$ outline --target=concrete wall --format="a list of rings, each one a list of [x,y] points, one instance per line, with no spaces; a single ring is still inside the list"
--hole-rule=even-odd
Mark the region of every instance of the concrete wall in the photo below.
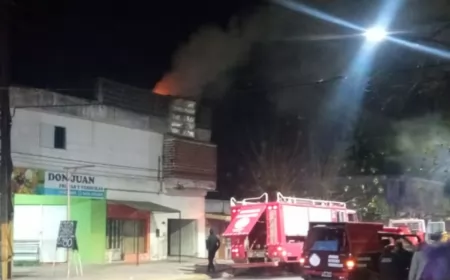
[[[11,87],[10,93],[11,95],[11,107],[13,110],[22,108],[43,110],[55,114],[61,114],[78,118],[117,125],[144,130],[148,130],[163,133],[167,132],[168,123],[166,118],[154,116],[144,115],[113,107],[103,105],[97,101],[89,100],[62,95],[57,93],[39,89],[20,87]]]
[[[95,165],[95,167],[77,171],[81,174],[90,174],[106,178],[108,183],[106,187],[110,189],[144,191],[156,191],[160,188],[157,180],[158,158],[161,154],[162,142],[163,138],[162,134],[86,120],[73,117],[53,114],[37,111],[20,109],[15,112],[12,129],[12,148],[14,165],[22,167],[36,167],[48,170],[61,171],[63,167],[69,167],[90,164]],[[66,127],[67,149],[63,150],[42,147],[40,140],[40,124],[48,124]]]

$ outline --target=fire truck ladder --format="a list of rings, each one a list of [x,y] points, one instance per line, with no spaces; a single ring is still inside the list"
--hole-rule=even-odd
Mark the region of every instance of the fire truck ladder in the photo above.
[[[288,197],[284,196],[279,192],[277,192],[277,202],[281,202],[293,204],[298,204],[308,206],[330,207],[337,208],[342,208],[346,209],[346,203],[344,202],[332,201],[321,200],[302,198],[292,197]]]
[[[262,203],[268,203],[268,193],[263,193],[261,196],[257,197],[246,198],[240,201],[236,200],[233,196],[230,200],[230,204],[231,206],[244,205]]]

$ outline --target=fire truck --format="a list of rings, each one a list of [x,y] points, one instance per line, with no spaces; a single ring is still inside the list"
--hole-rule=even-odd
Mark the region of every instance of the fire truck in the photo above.
[[[398,227],[396,228],[404,227],[408,228],[410,232],[415,234],[419,236],[423,240],[430,241],[430,235],[434,234],[439,232],[444,234],[442,242],[447,240],[446,227],[444,221],[428,221],[427,223],[422,219],[418,219],[410,218],[408,219],[392,219],[388,222],[390,227]]]
[[[247,198],[239,201],[234,198],[230,200],[231,222],[222,236],[231,239],[231,256],[234,262],[233,268],[276,267],[286,267],[296,272],[301,266],[300,261],[304,242],[308,232],[310,222],[356,222],[358,218],[355,210],[349,210],[344,202],[309,199],[293,197],[286,197],[277,192],[275,201],[269,201],[269,195],[265,193],[259,197]]]

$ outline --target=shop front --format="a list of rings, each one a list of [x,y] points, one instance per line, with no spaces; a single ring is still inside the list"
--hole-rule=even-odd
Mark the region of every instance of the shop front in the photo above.
[[[108,262],[121,261],[137,263],[150,260],[149,248],[150,232],[150,211],[137,209],[131,206],[110,202],[107,206],[106,239],[106,257]]]
[[[60,222],[67,219],[67,178],[63,172],[56,172],[37,169],[15,168],[12,175],[12,188],[15,194],[14,199],[14,247],[19,251],[24,251],[24,248],[30,248],[30,243],[38,247],[38,260],[42,263],[67,262],[65,249],[56,249],[56,241]],[[70,205],[70,218],[77,221],[77,239],[79,250],[83,263],[104,263],[106,236],[105,238],[107,210],[106,198],[106,183],[103,178],[92,176],[76,175],[69,178],[69,185],[71,192]],[[20,260],[21,256],[16,254],[14,258]]]

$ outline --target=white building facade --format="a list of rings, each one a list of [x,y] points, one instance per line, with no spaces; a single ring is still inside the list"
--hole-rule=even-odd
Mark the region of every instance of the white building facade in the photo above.
[[[208,191],[215,190],[215,183],[204,187],[197,187],[195,181],[187,187],[174,186],[174,180],[165,180],[162,176],[163,143],[165,138],[163,120],[133,113],[113,107],[95,104],[85,100],[63,96],[47,91],[19,88],[11,88],[12,124],[12,152],[14,167],[26,170],[43,170],[43,175],[52,172],[64,174],[64,168],[79,167],[75,175],[86,176],[95,179],[98,189],[104,191],[105,209],[105,217],[100,216],[91,219],[87,226],[80,222],[80,240],[84,235],[101,235],[103,226],[99,226],[101,219],[106,219],[104,229],[105,238],[99,237],[97,243],[105,242],[105,249],[97,248],[105,261],[128,260],[157,260],[180,256],[205,257],[205,197]],[[139,217],[146,222],[136,231],[143,231],[142,236],[138,234],[133,238],[129,238],[137,228],[126,228],[127,217]],[[24,218],[16,216],[15,230],[21,232],[25,230]],[[30,202],[23,202],[21,206],[16,204],[16,213],[22,212]],[[47,189],[49,184],[45,180],[40,187]],[[61,199],[52,204],[65,206]],[[96,244],[87,245],[83,245],[85,251]],[[88,261],[99,263],[99,258]],[[60,194],[62,198],[66,194],[63,189]],[[149,214],[149,219],[145,219],[145,212]],[[28,192],[26,201],[31,201]]]

